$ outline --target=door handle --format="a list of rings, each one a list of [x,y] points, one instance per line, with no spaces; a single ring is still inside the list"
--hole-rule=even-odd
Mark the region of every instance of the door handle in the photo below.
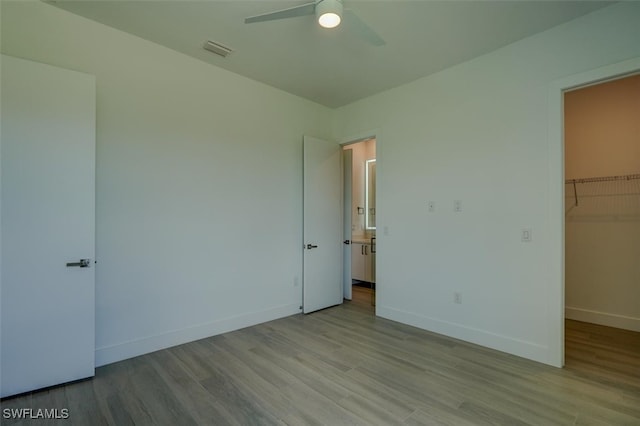
[[[85,268],[90,266],[90,259],[81,259],[77,262],[70,262],[66,263],[66,266],[69,267],[76,267]]]
[[[316,245],[308,244],[307,243],[306,248],[310,250],[311,249],[319,247]]]
[[[351,243],[350,240],[346,239],[348,240],[344,240],[343,243],[347,245],[349,245]]]

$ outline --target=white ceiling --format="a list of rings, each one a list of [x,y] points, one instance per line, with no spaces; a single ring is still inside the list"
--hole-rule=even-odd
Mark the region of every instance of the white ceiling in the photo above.
[[[611,1],[506,1],[344,0],[346,7],[352,9],[386,41],[386,46],[376,47],[368,44],[347,28],[347,22],[334,30],[321,29],[311,16],[244,25],[245,17],[303,4],[309,0],[294,1],[268,0],[259,1],[229,0],[192,1],[188,0],[159,1],[87,0],[52,0],[50,4],[154,42],[220,67],[330,107],[338,107],[455,65],[608,5]],[[235,52],[224,59],[204,50],[201,44],[209,39],[233,48]]]

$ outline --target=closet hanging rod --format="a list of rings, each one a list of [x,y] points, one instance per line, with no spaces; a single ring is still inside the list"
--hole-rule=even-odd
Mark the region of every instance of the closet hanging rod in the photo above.
[[[595,177],[589,178],[569,179],[565,180],[565,184],[576,184],[597,182],[618,181],[627,180],[631,180],[640,179],[640,174],[631,174],[627,175],[615,176]]]

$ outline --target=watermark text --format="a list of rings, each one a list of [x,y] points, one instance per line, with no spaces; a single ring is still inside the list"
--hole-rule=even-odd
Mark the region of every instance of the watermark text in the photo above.
[[[44,409],[40,408],[36,409],[30,408],[4,408],[2,411],[2,417],[5,419],[27,419],[31,420],[36,419],[69,419],[69,412],[68,408],[60,408]]]

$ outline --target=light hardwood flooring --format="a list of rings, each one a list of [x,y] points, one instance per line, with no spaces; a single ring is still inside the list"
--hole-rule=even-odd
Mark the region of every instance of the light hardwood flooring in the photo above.
[[[269,425],[273,424],[320,425],[640,425],[640,334],[567,320],[566,368],[558,369],[379,318],[374,317],[370,289],[354,288],[354,301],[309,315],[297,315],[168,349],[98,368],[93,379],[4,400],[1,408],[68,408],[70,418],[56,424],[111,425]],[[19,421],[3,419],[2,425],[55,424],[46,420]]]

